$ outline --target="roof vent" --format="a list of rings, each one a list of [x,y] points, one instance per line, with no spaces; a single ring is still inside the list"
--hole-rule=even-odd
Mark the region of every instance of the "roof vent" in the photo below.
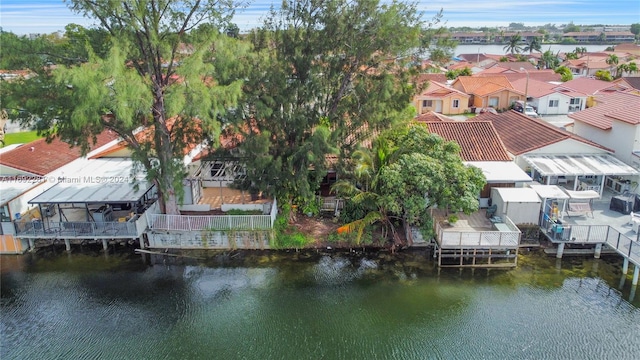
[[[31,146],[29,150],[32,152],[35,150],[35,147],[32,146],[32,148]]]

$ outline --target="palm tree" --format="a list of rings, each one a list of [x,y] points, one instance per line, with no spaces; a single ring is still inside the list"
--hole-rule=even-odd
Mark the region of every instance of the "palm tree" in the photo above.
[[[619,61],[618,55],[612,54],[606,59],[606,63],[612,67],[614,70],[617,65],[618,65]]]
[[[512,54],[519,53],[522,51],[521,43],[522,39],[520,34],[519,33],[514,35],[509,39],[509,43],[503,47],[504,50]]]
[[[626,65],[628,65],[628,71],[630,74],[638,72],[638,68],[636,63],[634,62],[630,62]]]
[[[552,51],[549,49],[543,53],[541,59],[543,64],[546,69],[555,69],[559,64],[558,54],[554,55]]]
[[[397,234],[386,209],[379,206],[380,190],[379,186],[380,172],[383,167],[390,162],[396,149],[383,137],[378,137],[374,142],[373,150],[367,149],[360,149],[353,152],[352,157],[354,168],[352,175],[352,180],[344,179],[340,180],[334,184],[332,188],[339,196],[343,196],[348,198],[367,212],[364,216],[347,224],[342,227],[348,232],[356,231],[356,235],[355,244],[359,245],[365,228],[378,222],[382,224],[387,234],[389,230],[393,233],[394,241],[400,239]]]
[[[619,77],[621,77],[625,72],[629,72],[630,68],[628,64],[621,64],[617,66],[616,71],[616,78]]]
[[[579,57],[583,55],[587,52],[587,49],[584,47],[576,47],[576,49],[574,51],[575,54]]]
[[[535,36],[530,39],[527,45],[524,49],[524,51],[529,51],[527,52],[531,53],[535,51],[541,52],[541,43],[539,37]]]

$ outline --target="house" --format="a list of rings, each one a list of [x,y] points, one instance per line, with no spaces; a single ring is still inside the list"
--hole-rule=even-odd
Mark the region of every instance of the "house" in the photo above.
[[[45,188],[43,183],[45,182],[42,177],[34,176],[13,176],[9,177],[0,177],[0,254],[20,254],[24,252],[28,249],[28,241],[15,237],[15,229],[13,221],[18,220],[25,215],[31,219],[31,215],[28,211],[29,207],[26,201],[31,198],[41,193]]]
[[[609,63],[607,62],[611,54],[612,55],[617,55],[619,64],[625,63],[631,60],[629,53],[623,52],[599,52],[595,53],[587,53],[579,58],[566,60],[560,64],[569,68],[571,71],[574,77],[594,77],[598,71],[608,71],[612,74],[616,73],[617,64]]]
[[[593,105],[593,95],[605,93],[609,93],[628,90],[628,87],[622,83],[615,83],[589,78],[579,77],[581,78],[575,78],[569,81],[559,84],[556,89],[558,91],[566,91],[570,93],[584,94],[588,97],[584,108],[589,107]]]
[[[453,121],[449,119],[440,119],[433,121],[419,121],[426,124],[430,132],[437,134],[444,139],[458,143],[461,149],[460,155],[465,164],[479,168],[485,176],[487,183],[479,195],[480,207],[488,207],[492,188],[521,187],[533,179],[513,162],[498,134],[490,121]]]
[[[425,89],[419,94],[415,96],[413,102],[418,114],[423,114],[432,111],[439,113],[454,115],[462,114],[469,111],[468,105],[470,96],[467,94],[447,86],[445,84],[434,81],[430,81],[426,89]]]
[[[562,183],[575,190],[587,189],[596,191],[602,196],[606,177],[619,177],[637,176],[638,172],[612,155],[614,150],[550,124],[542,120],[525,116],[513,110],[499,114],[483,113],[476,117],[471,121],[491,121],[507,150],[514,159],[515,163],[531,175],[534,180],[549,185]]]
[[[102,240],[105,250],[109,240],[129,240],[140,239],[147,226],[146,212],[158,213],[156,188],[153,184],[146,181],[144,173],[139,172],[132,159],[126,158],[111,158],[107,159],[88,159],[82,166],[66,172],[64,177],[59,177],[54,185],[28,200],[28,204],[37,208],[30,217],[23,217],[14,221],[16,238],[27,239],[32,249],[36,239],[64,240],[68,251],[71,239]]]
[[[507,78],[502,75],[497,75],[493,76],[460,76],[451,84],[452,88],[465,93],[471,95],[469,106],[477,108],[481,108],[508,109],[515,101],[524,99],[524,93],[515,89]]]
[[[583,111],[569,115],[574,121],[574,132],[579,135],[594,142],[614,150],[617,158],[639,170],[640,167],[640,95],[627,92],[614,92],[612,93],[602,93],[595,96],[595,102],[593,106]]]
[[[618,84],[624,87],[627,87],[629,92],[634,92],[632,93],[640,94],[640,76],[625,76],[620,78],[613,81],[613,83]]]
[[[532,79],[522,78],[511,81],[512,85],[517,89],[527,94],[527,103],[535,108],[539,115],[549,115],[566,114],[582,110],[586,105],[587,96],[586,94],[575,91],[547,82]]]
[[[99,134],[96,138],[96,142],[91,144],[89,151],[84,159],[82,156],[80,148],[74,147],[58,138],[54,139],[50,142],[43,138],[32,141],[0,154],[0,176],[28,175],[35,176],[51,176],[56,177],[64,174],[64,166],[75,166],[98,153],[114,145],[118,142],[118,135],[110,131],[106,130]]]
[[[596,32],[592,31],[590,32],[567,32],[562,35],[563,39],[573,39],[579,43],[603,42],[616,43],[626,42],[633,43],[635,40],[635,35],[629,31],[618,31]]]

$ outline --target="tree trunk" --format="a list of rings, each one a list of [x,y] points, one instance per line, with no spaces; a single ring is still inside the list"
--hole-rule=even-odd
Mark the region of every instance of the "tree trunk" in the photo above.
[[[178,200],[174,183],[174,176],[179,175],[172,172],[174,169],[173,163],[174,145],[171,138],[171,133],[168,127],[164,106],[164,94],[161,86],[156,86],[154,95],[155,99],[153,107],[153,114],[155,126],[154,137],[159,165],[157,180],[159,184],[159,191],[161,206],[164,210],[162,213],[172,215],[179,215]]]

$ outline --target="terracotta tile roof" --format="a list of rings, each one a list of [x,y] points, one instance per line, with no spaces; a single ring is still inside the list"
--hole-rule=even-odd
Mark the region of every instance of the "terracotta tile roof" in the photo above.
[[[498,134],[490,121],[431,121],[426,123],[430,132],[437,134],[446,140],[457,142],[461,148],[461,158],[465,161],[510,161],[512,160],[507,151]]]
[[[468,62],[464,61],[460,61],[462,62],[458,62],[449,66],[448,67],[449,70],[455,70],[467,68],[472,68],[474,67],[473,63]]]
[[[428,81],[429,82],[436,82],[440,83],[445,84],[447,83],[447,79],[445,75],[446,74],[438,73],[422,73],[417,76],[415,80],[416,84],[422,84]]]
[[[590,78],[581,77],[579,78],[575,78],[558,86],[560,87],[576,91],[583,94],[592,95],[603,89],[610,87],[613,85],[609,82]]]
[[[628,77],[624,77],[620,78],[615,81],[617,83],[623,83],[635,89],[639,89],[640,91],[640,76],[632,76]]]
[[[561,75],[556,73],[552,70],[544,69],[546,70],[535,70],[529,71],[529,78],[545,82],[561,82]],[[526,72],[513,72],[511,73],[502,73],[501,75],[505,76],[512,84],[516,80],[526,78]],[[473,75],[475,76],[486,76],[484,72]],[[495,74],[489,74],[489,76],[495,76]]]
[[[514,88],[523,93],[526,92],[529,97],[533,97],[538,98],[555,92],[557,85],[552,84],[547,82],[540,81],[533,79],[529,79],[528,84],[526,77],[511,81]],[[561,90],[557,92],[562,93]],[[583,97],[587,95],[582,94]],[[565,93],[565,95],[570,96]]]
[[[481,97],[485,96],[501,91],[505,89],[505,87],[499,84],[493,83],[487,83],[479,87],[474,90],[473,94]],[[508,89],[513,90],[514,90],[511,85]]]
[[[509,69],[504,67],[498,66],[493,66],[483,70],[475,75],[482,75],[486,76],[487,75],[503,74],[511,71],[513,71]]]
[[[456,57],[461,58],[469,62],[481,62],[488,59],[493,59],[489,57],[485,54],[471,53],[469,54],[460,54]]]
[[[505,76],[501,75],[494,76],[460,76],[454,81],[462,86],[464,92],[468,94],[472,94],[477,91],[475,90],[488,84],[493,84],[498,86],[502,88],[513,89],[513,87],[509,81]]]
[[[514,70],[518,72],[521,72],[520,68],[523,68],[529,71],[532,71],[537,70],[536,66],[531,63],[532,62],[526,61],[516,61],[514,62],[500,62],[492,65],[491,69],[492,68],[498,67],[503,69]]]
[[[467,98],[471,97],[467,94],[436,81],[430,81],[428,87],[423,90],[421,94],[416,96],[420,98],[426,97],[435,98],[443,98],[448,96],[454,94]]]
[[[419,115],[414,118],[414,121],[427,123],[429,122],[450,121],[458,121],[454,119],[445,115],[431,111]]]
[[[12,150],[0,154],[0,164],[29,173],[44,176],[69,163],[81,157],[81,152],[79,147],[70,147],[70,145],[56,138],[50,144],[43,138],[20,146]],[[105,131],[97,136],[97,142],[90,147],[92,150],[101,147],[118,138],[116,134],[110,131]]]
[[[506,112],[495,114],[489,112],[481,114],[469,120],[474,121],[491,121],[493,125],[509,153],[516,155],[520,155],[568,139],[572,139],[612,152],[614,151],[593,142],[550,124],[542,120],[529,117],[512,110]]]
[[[625,122],[634,125],[640,124],[640,96],[632,93],[619,92],[597,95],[595,106],[573,114],[569,114],[569,117],[576,121],[582,122],[600,129],[607,130],[611,129],[614,120]]]

